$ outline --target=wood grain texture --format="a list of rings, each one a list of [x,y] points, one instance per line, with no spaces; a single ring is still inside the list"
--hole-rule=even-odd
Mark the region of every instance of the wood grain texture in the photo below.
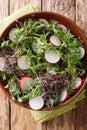
[[[0,0],[0,20],[1,20],[7,16],[9,15],[9,0]]]
[[[35,122],[31,114],[30,115],[30,111],[17,105],[11,101],[11,105],[9,107],[9,102],[7,98],[5,97],[1,91],[0,92],[0,130],[87,130],[87,98],[82,101],[81,100],[78,104],[77,102],[77,109],[75,110],[70,111],[54,119],[44,123],[43,124],[39,124]],[[31,3],[39,8],[39,10],[44,10],[53,11],[64,15],[71,19],[78,24],[78,25],[84,32],[87,36],[87,1],[85,0],[45,0],[0,0],[0,20],[4,18],[10,14],[16,11],[20,8],[27,4]]]
[[[75,130],[75,110],[71,110],[73,111],[70,111],[64,114],[59,116],[56,118],[52,120],[47,122],[47,130]]]
[[[87,38],[87,0],[77,0],[76,3],[76,23],[82,30],[86,36]],[[76,116],[76,130],[87,130],[87,96],[85,99],[77,103]]]
[[[75,130],[75,115],[76,117],[75,113],[75,109],[73,110],[68,112],[62,115],[62,118],[61,123],[62,121],[61,126],[61,130],[64,130],[65,127],[65,130]]]
[[[4,129],[9,130],[9,102],[7,97],[3,94],[1,90],[0,91],[0,130],[6,130]]]
[[[73,111],[70,111],[62,115],[61,115],[54,119],[47,122],[47,130],[75,130],[75,124],[76,114],[75,110],[71,110]]]
[[[20,0],[16,0],[16,2],[13,1],[15,0],[10,0],[10,14],[16,11],[25,5],[29,4],[30,2],[34,7],[34,5],[41,10],[41,0],[22,0],[20,3]]]
[[[13,102],[11,100],[11,129],[14,130],[46,130],[46,123],[40,124],[36,123],[33,118],[29,110],[21,107],[17,105]]]
[[[76,22],[79,27],[83,30],[87,37],[87,0],[77,0],[76,3]]]
[[[10,126],[9,128],[9,101],[7,97],[3,94],[1,90],[0,91],[0,130],[9,130]],[[0,20],[1,20],[7,16],[9,15],[9,1],[7,0],[0,0]]]
[[[53,11],[64,15],[65,16],[66,16],[74,21],[75,19],[75,0],[42,0],[42,10],[44,10]]]
[[[85,98],[85,99],[77,103],[76,114],[76,130],[87,130],[87,98]]]
[[[49,121],[47,121],[47,130],[63,130],[61,129],[62,123],[62,117],[60,116],[57,118],[55,118]]]
[[[39,11],[40,9],[41,11],[42,2],[41,4],[42,0],[30,0],[30,2],[32,5],[37,7]]]
[[[22,7],[27,4],[29,4],[29,0],[25,0],[19,1],[21,0],[16,0],[14,3],[14,0],[10,0],[10,14],[16,11]]]

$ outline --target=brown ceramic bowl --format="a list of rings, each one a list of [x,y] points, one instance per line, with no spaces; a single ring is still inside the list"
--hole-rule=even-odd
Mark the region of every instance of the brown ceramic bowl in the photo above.
[[[17,19],[18,21],[23,22],[24,19],[31,18],[44,18],[48,20],[56,20],[63,24],[68,28],[70,29],[73,34],[77,37],[81,37],[80,38],[83,42],[86,53],[85,57],[83,58],[86,59],[87,57],[87,40],[86,38],[78,26],[69,19],[62,15],[55,13],[46,11],[42,11],[40,12],[36,12],[30,13],[21,17]],[[44,108],[41,110],[45,111],[43,110],[48,110],[57,109],[66,105],[73,101],[77,96],[78,98],[78,96],[82,91],[86,85],[87,79],[87,73],[83,78],[84,83],[83,84],[83,85],[79,91],[72,97],[66,101],[66,102],[59,105],[55,107],[49,108]],[[11,23],[4,31],[1,36],[1,40],[4,38],[8,37],[9,31],[13,28],[14,28],[16,24],[19,24],[17,23],[19,22],[15,21]],[[1,82],[0,87],[1,89],[6,96],[10,99],[11,99],[11,96],[10,95],[3,86]],[[17,101],[14,102],[22,106],[22,104]],[[29,106],[25,106],[25,108],[31,109],[30,108]],[[87,62],[85,62],[86,70],[87,68]]]

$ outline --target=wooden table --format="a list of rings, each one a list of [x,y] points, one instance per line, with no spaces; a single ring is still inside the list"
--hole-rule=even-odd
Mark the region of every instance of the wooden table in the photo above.
[[[5,97],[1,91],[0,92],[0,130],[87,130],[87,98],[77,103],[77,108],[58,117],[50,121],[46,122],[42,124],[39,124],[34,121],[31,114],[30,114],[29,110],[22,108],[14,103],[8,100],[9,99]],[[54,11],[62,14],[68,17],[74,21],[84,32],[86,35],[87,33],[87,0],[0,0],[0,18],[1,20],[19,9],[20,8],[27,4],[32,3],[38,7],[40,11],[41,10],[45,10]]]

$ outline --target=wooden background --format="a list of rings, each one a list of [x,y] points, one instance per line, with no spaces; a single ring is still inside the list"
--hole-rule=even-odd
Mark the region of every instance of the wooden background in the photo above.
[[[39,124],[34,121],[29,111],[29,110],[22,108],[12,102],[8,102],[10,101],[5,97],[1,91],[0,92],[0,130],[87,130],[87,98],[77,103],[77,107],[76,109],[66,113],[63,115],[59,116],[59,117],[47,122],[43,123],[44,124]],[[86,36],[87,34],[87,0],[0,0],[0,20],[1,20],[19,9],[20,8],[30,3],[34,3],[32,4],[35,5],[40,9],[38,10],[47,10],[57,12],[66,16],[73,20],[83,31],[85,34]]]

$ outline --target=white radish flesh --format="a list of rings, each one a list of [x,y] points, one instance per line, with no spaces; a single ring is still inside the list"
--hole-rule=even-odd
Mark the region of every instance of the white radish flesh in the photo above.
[[[63,90],[60,96],[60,102],[65,102],[67,100],[68,94],[66,89],[63,89]]]
[[[75,82],[75,87],[73,87],[73,90],[79,90],[82,86],[82,79],[78,77]]]
[[[17,28],[14,28],[10,30],[9,34],[9,38],[11,41],[15,41],[16,37]]]
[[[60,60],[60,56],[57,54],[58,53],[52,50],[49,50],[49,51],[45,53],[45,57],[46,61],[52,64],[56,63]]]
[[[84,57],[85,53],[85,49],[83,47],[79,47],[80,51],[80,58],[82,59]]]
[[[29,105],[33,110],[37,110],[41,109],[44,105],[44,100],[41,96],[37,96],[39,97],[34,98],[29,101]]]
[[[3,57],[2,57],[0,57],[0,71],[4,71],[5,67],[5,63],[6,65],[5,60]]]
[[[28,90],[32,87],[34,86],[34,80],[29,76],[24,76],[26,77],[22,77],[20,81],[20,86],[22,90]]]
[[[30,61],[27,57],[28,56],[25,55],[21,56],[19,59],[18,57],[17,63],[19,67],[19,68],[25,70],[23,69],[28,69],[30,65],[31,62]]]
[[[57,24],[57,26],[63,30],[65,32],[67,32],[67,28],[62,24]]]
[[[48,24],[48,21],[46,19],[42,18],[38,19],[45,24]]]
[[[51,44],[52,44],[57,47],[61,45],[61,42],[59,38],[53,35],[50,37],[50,40]]]

